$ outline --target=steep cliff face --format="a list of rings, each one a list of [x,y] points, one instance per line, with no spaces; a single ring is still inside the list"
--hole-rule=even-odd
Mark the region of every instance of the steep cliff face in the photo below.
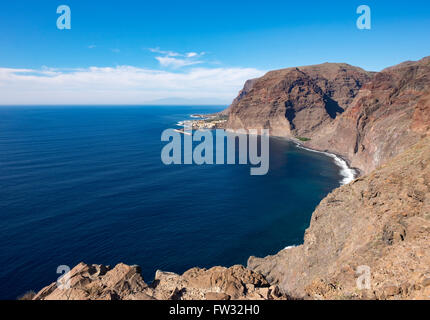
[[[429,132],[430,58],[425,58],[417,62],[408,62],[386,69],[379,73],[370,73],[358,68],[343,64],[327,64],[274,71],[254,81],[253,87],[237,102],[230,107],[227,128],[270,129],[272,135],[311,139],[305,145],[314,149],[333,152],[342,155],[351,161],[352,165],[368,173],[389,159],[416,143]]]
[[[248,262],[248,267],[252,270],[262,273],[270,283],[279,285],[282,291],[296,298],[329,299],[349,298],[386,299],[408,299],[421,298],[430,299],[430,138],[426,138],[407,151],[396,157],[371,174],[334,191],[323,200],[313,214],[310,227],[305,234],[303,245],[282,251],[273,256],[262,258],[251,257]],[[370,267],[370,290],[360,290],[357,286],[358,271],[360,266]]]
[[[230,113],[231,109],[235,108],[236,105],[239,104],[242,99],[243,98],[251,91],[254,86],[255,82],[259,79],[250,79],[245,82],[245,84],[243,88],[239,93],[237,97],[233,100],[232,104],[226,109],[219,114],[223,115],[227,115]]]
[[[372,74],[361,69],[344,64],[327,64],[321,65],[286,69],[270,72],[261,78],[253,80],[251,89],[245,87],[229,109],[229,120],[227,126],[232,129],[245,128],[251,128],[258,129],[262,128],[271,129],[272,135],[285,136],[305,136],[332,122],[346,110],[363,84],[371,79]]]
[[[308,146],[319,149],[330,150],[341,154],[350,159],[352,165],[361,169],[367,174],[389,159],[410,147],[428,134],[430,121],[429,115],[430,105],[429,95],[430,91],[430,58],[426,58],[415,63],[411,62],[389,68],[375,75],[372,80],[364,85],[348,109],[333,124],[314,134]]]

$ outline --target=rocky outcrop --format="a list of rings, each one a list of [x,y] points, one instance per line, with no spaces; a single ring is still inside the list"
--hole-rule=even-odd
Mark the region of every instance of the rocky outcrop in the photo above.
[[[226,128],[237,129],[270,129],[272,135],[293,138],[305,138],[304,146],[323,151],[328,151],[341,155],[350,161],[352,166],[359,168],[363,173],[369,173],[387,160],[407,149],[429,133],[430,113],[430,57],[414,62],[408,62],[386,69],[379,73],[372,73],[344,64],[326,64],[273,71],[258,79],[254,80],[252,88],[240,94],[240,99],[229,107],[229,118]]]
[[[91,265],[80,263],[65,275],[61,280],[60,285],[53,283],[39,291],[32,300],[243,300],[247,299],[258,300],[273,300],[286,299],[285,295],[281,294],[277,286],[270,286],[262,275],[240,266],[234,266],[230,268],[215,267],[208,270],[196,268],[190,269],[182,275],[167,272],[157,271],[154,281],[149,285],[144,282],[139,267],[119,264],[112,269],[102,265]]]
[[[270,283],[279,285],[282,291],[288,295],[298,298],[329,299],[430,299],[430,138],[426,138],[407,151],[396,157],[372,173],[332,192],[322,201],[313,214],[310,226],[305,235],[303,245],[282,251],[275,255],[264,258],[251,257],[248,262],[248,268],[263,274]],[[357,282],[362,266],[370,271],[370,289],[360,291]]]

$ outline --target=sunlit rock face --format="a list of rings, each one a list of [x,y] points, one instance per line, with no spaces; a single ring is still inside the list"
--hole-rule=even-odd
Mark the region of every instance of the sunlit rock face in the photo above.
[[[273,71],[247,85],[228,109],[229,116],[227,128],[269,128],[272,135],[301,139],[304,145],[319,150],[334,152],[347,158],[353,166],[360,169],[367,174],[389,159],[416,143],[429,132],[430,114],[430,57],[416,62],[406,62],[377,73],[367,72],[359,68],[343,64],[326,64]]]

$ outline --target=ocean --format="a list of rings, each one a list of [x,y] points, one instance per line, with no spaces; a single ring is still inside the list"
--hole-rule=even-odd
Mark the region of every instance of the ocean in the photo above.
[[[226,107],[143,106],[75,107],[34,106],[30,107],[0,107],[0,299],[14,299],[29,290],[37,291],[56,280],[60,276],[56,272],[59,265],[73,266],[82,261],[92,264],[114,265],[120,262],[141,265],[144,278],[148,283],[152,280],[157,269],[179,273],[196,266],[207,268],[218,265],[246,264],[248,257],[274,254],[285,247],[301,244],[313,210],[328,193],[342,184],[348,175],[337,158],[297,147],[294,143],[278,138],[270,138],[270,170],[265,176],[251,176],[249,165],[164,165],[160,158],[161,149],[167,144],[160,139],[162,131],[190,118],[192,114],[214,113]]]

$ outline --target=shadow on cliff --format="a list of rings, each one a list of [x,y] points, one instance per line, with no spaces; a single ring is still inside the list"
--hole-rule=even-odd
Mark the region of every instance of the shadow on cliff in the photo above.
[[[341,107],[339,105],[336,101],[327,96],[324,96],[325,107],[326,111],[332,119],[335,119],[336,118],[338,114],[342,114],[345,110]]]
[[[338,115],[343,113],[345,110],[341,107],[339,105],[336,101],[325,95],[323,99],[324,99],[324,106],[327,113],[329,115],[331,119],[335,119]],[[296,111],[293,105],[290,101],[286,101],[288,102],[285,102],[286,111],[285,112],[285,116],[289,122],[292,130],[296,129],[294,122],[294,120],[296,116]]]

